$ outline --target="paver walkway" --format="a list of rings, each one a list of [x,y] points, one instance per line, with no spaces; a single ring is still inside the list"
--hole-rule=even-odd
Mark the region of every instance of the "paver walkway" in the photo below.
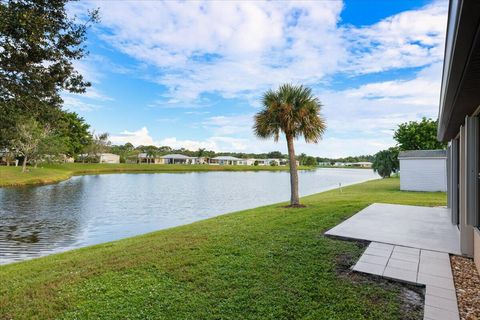
[[[456,295],[450,263],[450,259],[447,253],[402,246],[387,244],[376,242],[371,242],[369,246],[353,268],[354,271],[362,272],[376,275],[392,279],[426,286],[424,315],[424,319],[433,320],[448,320],[453,319],[458,320],[459,316]]]

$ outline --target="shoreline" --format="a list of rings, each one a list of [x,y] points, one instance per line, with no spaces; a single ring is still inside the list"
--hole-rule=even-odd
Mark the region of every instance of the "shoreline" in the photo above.
[[[202,165],[174,165],[152,164],[91,164],[76,163],[70,164],[46,165],[38,168],[28,167],[29,173],[21,173],[21,167],[8,167],[4,166],[0,167],[0,188],[6,187],[38,186],[58,183],[69,179],[74,176],[105,174],[134,173],[177,173],[200,172],[225,172],[260,171],[270,171],[274,172],[281,171],[289,171],[289,166],[232,166]],[[317,167],[300,166],[298,170],[315,170]]]
[[[291,313],[292,317],[299,317],[309,311],[314,317],[320,317],[329,311],[324,307],[326,301],[337,306],[343,318],[354,319],[363,313],[379,319],[388,310],[401,310],[400,284],[390,284],[384,288],[376,281],[353,282],[347,278],[338,276],[338,272],[349,267],[363,252],[364,248],[355,243],[326,238],[322,233],[372,203],[387,201],[391,203],[433,206],[444,205],[445,193],[399,192],[399,179],[392,178],[365,182],[345,188],[342,193],[332,190],[302,197],[302,202],[307,207],[299,209],[286,209],[280,203],[234,212],[187,224],[110,242],[94,245],[24,261],[0,265],[0,277],[6,281],[0,289],[0,304],[5,316],[13,318],[131,318],[144,311],[156,318],[174,318],[180,309],[186,318],[205,318],[203,311],[215,307],[215,313],[232,319],[238,310],[244,310],[249,317],[281,318],[293,299],[308,299],[313,295],[318,295],[320,303],[299,305],[306,308]],[[265,310],[245,309],[244,305],[259,302],[266,306],[276,306]],[[345,299],[349,299],[352,308],[344,309]],[[385,299],[379,299],[377,295],[371,297],[372,289]],[[156,306],[166,300],[169,308]],[[289,296],[278,301],[279,294]],[[224,304],[215,303],[224,296]],[[239,301],[233,298],[240,296],[246,299]],[[352,300],[352,292],[360,294]],[[404,318],[400,312],[397,319]]]
[[[56,251],[54,251],[44,254],[20,260],[3,263],[0,262],[0,266],[9,265],[13,263],[19,263],[52,255],[64,253],[75,250],[95,246],[107,244],[131,238],[143,236],[148,234],[185,226],[207,220],[216,218],[222,216],[250,210],[255,210],[271,206],[281,206],[288,202],[286,199],[285,201],[268,203],[258,206],[245,208],[240,210],[231,211],[225,212],[198,220],[192,221],[182,224],[175,225],[164,228],[153,230],[123,238],[115,239],[104,242],[89,244],[85,246],[73,246]],[[311,197],[342,188],[341,194],[343,192],[343,188],[348,188],[349,186],[353,186],[381,179],[380,177],[376,177],[354,182],[344,184],[340,186],[336,185],[333,185],[325,187],[321,190],[313,193],[300,195],[301,198]],[[182,171],[177,173],[183,173]],[[81,176],[80,174],[75,176]]]

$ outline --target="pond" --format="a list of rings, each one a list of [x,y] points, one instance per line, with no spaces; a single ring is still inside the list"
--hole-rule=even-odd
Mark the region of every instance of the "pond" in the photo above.
[[[10,188],[0,188],[0,264],[23,260],[76,248],[110,241],[193,222],[226,213],[289,200],[289,172],[210,172],[139,174],[114,174],[77,176],[58,184],[32,187]],[[336,188],[340,184],[345,185],[377,178],[372,170],[358,169],[319,169],[299,172],[300,192],[301,196]]]

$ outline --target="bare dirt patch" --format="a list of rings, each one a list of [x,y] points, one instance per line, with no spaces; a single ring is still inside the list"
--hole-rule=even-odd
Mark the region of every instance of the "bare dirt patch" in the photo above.
[[[401,319],[408,320],[418,320],[423,319],[425,290],[423,286],[417,286],[391,280],[379,276],[371,275],[364,273],[354,272],[351,268],[357,261],[361,257],[346,253],[336,255],[336,272],[340,277],[347,278],[352,282],[361,284],[370,283],[374,283],[386,290],[398,292],[400,299],[400,307]],[[366,248],[370,242],[360,241],[354,241],[359,248]],[[382,297],[377,298],[382,299]]]

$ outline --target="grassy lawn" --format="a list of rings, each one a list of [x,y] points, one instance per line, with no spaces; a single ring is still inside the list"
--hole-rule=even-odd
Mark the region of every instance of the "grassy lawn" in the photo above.
[[[374,281],[365,276],[355,276],[344,270],[361,255],[363,247],[356,243],[325,238],[322,233],[373,202],[383,202],[432,206],[445,205],[445,193],[419,193],[399,191],[399,179],[391,179],[373,181],[344,188],[342,193],[335,190],[303,198],[302,202],[308,206],[302,209],[287,209],[278,204],[225,215],[183,226],[122,240],[19,263],[0,266],[0,318],[11,319],[290,319],[408,319],[401,297],[404,285]]]
[[[25,173],[21,173],[22,169],[23,168],[10,166],[11,167],[0,166],[0,187],[7,186],[18,186],[25,185],[44,184],[53,183],[64,180],[68,179],[72,175],[70,171],[66,170],[49,168],[29,168],[29,172]]]
[[[21,173],[21,167],[12,167],[0,166],[0,187],[9,186],[17,186],[24,185],[53,183],[67,179],[73,175],[113,173],[128,172],[134,173],[147,172],[177,172],[222,171],[287,171],[289,166],[232,166],[202,165],[171,165],[149,164],[93,164],[72,163],[68,164],[46,165],[38,168],[33,168],[29,167],[29,173]],[[313,169],[309,167],[300,167],[300,169]]]

